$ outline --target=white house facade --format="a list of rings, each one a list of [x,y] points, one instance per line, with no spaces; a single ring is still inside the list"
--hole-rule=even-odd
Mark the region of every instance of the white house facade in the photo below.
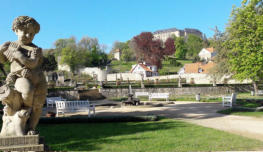
[[[116,49],[114,52],[114,58],[119,61],[120,59],[121,61],[121,50],[120,49]]]
[[[216,50],[215,52],[214,48],[204,48],[199,52],[198,56],[199,56],[201,60],[210,61],[215,55],[216,57]]]
[[[132,65],[132,69],[129,71],[132,73],[134,73],[142,75],[144,77],[158,76],[159,75],[157,71],[157,66],[153,65],[148,65],[144,63],[138,63],[140,64]]]

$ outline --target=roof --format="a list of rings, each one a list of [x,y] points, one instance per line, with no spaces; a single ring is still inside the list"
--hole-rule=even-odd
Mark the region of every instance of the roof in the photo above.
[[[198,63],[194,63],[186,64],[184,65],[185,71],[185,73],[198,73],[198,70],[199,66],[203,63],[199,62],[196,62]]]
[[[117,53],[115,52],[120,52],[120,49],[115,49],[114,52]]]
[[[185,73],[209,73],[209,68],[210,70],[213,66],[214,68],[215,63],[211,61],[206,64],[204,64],[201,62],[186,64],[184,65],[185,71]],[[199,69],[202,69],[202,72],[199,72]]]
[[[213,53],[215,51],[213,47],[209,48],[204,48],[211,53]]]
[[[152,70],[147,67],[147,66],[142,63],[137,64],[136,66],[133,66],[135,67],[131,69],[130,72],[133,72],[134,70],[138,65],[142,67],[145,71],[152,72]]]
[[[156,34],[169,32],[173,32],[180,31],[176,28],[172,28],[168,29],[158,30],[154,32],[152,33],[155,34]]]

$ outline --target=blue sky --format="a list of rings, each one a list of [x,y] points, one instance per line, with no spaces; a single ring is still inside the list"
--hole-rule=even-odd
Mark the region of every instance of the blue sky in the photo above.
[[[0,17],[1,21],[0,26],[0,45],[6,41],[14,41],[17,39],[15,34],[11,31],[12,22],[17,16],[26,15],[34,18],[41,24],[41,30],[39,34],[37,34],[33,42],[37,45],[45,49],[52,48],[55,41],[60,38],[68,38],[74,35],[79,40],[84,36],[94,37],[98,38],[100,44],[104,44],[108,46],[107,52],[115,41],[126,41],[130,39],[134,36],[146,31],[151,32],[158,30],[170,28],[176,28],[180,29],[189,28],[194,28],[198,29],[209,37],[213,36],[213,31],[210,29],[216,26],[221,30],[224,30],[225,26],[228,22],[233,5],[240,6],[242,0],[37,0],[2,0],[0,7]]]

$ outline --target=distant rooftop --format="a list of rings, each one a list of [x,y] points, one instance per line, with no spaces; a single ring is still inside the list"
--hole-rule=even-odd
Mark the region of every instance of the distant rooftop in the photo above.
[[[176,28],[169,28],[171,29],[158,30],[153,33],[154,34],[156,34],[168,32],[174,32],[179,30]]]
[[[153,34],[157,34],[171,32],[181,31],[182,32],[187,32],[191,33],[196,32],[201,33],[203,33],[199,31],[201,30],[190,28],[185,28],[184,30],[180,30],[176,28],[169,28],[171,29],[158,30],[154,32],[153,33]]]

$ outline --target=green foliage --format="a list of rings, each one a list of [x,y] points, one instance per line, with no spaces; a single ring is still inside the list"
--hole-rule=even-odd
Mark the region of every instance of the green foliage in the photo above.
[[[189,34],[187,40],[187,51],[186,55],[187,59],[194,59],[197,55],[198,57],[198,54],[203,47],[203,42],[202,38],[201,38],[198,36],[191,34]]]
[[[135,56],[134,50],[133,52],[130,48],[126,48],[122,50],[121,53],[121,61],[127,62],[130,61],[135,61],[136,57]]]
[[[102,67],[108,64],[108,57],[106,53],[104,52],[103,47],[99,44],[97,39],[95,38],[84,37],[77,43],[74,38],[64,39],[60,39],[55,42],[56,49],[56,55],[61,57],[60,62],[60,63],[69,65],[72,71],[74,71],[79,67]]]
[[[44,56],[42,67],[44,71],[52,71],[57,69],[57,62],[54,55],[50,54],[46,54],[48,55]]]
[[[75,71],[78,65],[83,64],[83,59],[82,61],[80,57],[82,56],[77,52],[78,51],[74,49],[69,47],[65,47],[67,48],[62,48],[61,55],[61,62],[62,64],[66,64],[70,66],[68,67],[70,67],[72,71]]]
[[[187,45],[185,41],[184,37],[175,37],[175,43],[174,41],[176,50],[175,55],[175,57],[181,59],[185,59],[187,51]]]
[[[249,1],[243,1],[241,8],[234,8],[232,13],[232,17],[230,21],[227,29],[228,39],[226,43],[228,49],[230,50],[229,57],[230,68],[234,75],[233,77],[239,80],[243,80],[248,78],[254,81],[259,81],[263,79],[263,33],[263,16],[262,12],[258,11],[258,6],[263,2],[260,0],[251,0]]]
[[[118,42],[118,41],[114,43],[113,47],[108,56],[110,59],[114,58],[114,54],[113,56],[115,50],[118,49],[121,51],[121,61],[127,62],[132,61],[136,61],[135,51],[132,49],[133,48],[129,46],[130,41],[122,42]]]
[[[227,39],[227,34],[225,33],[220,32],[216,26],[214,30],[214,35],[212,39],[210,39],[210,47],[213,47],[217,52],[216,57],[215,55],[214,62],[216,63],[214,67],[209,71],[210,75],[216,80],[218,80],[222,78],[222,76],[226,75],[230,75],[230,66],[228,60],[228,55],[229,51],[226,47],[225,43]]]

